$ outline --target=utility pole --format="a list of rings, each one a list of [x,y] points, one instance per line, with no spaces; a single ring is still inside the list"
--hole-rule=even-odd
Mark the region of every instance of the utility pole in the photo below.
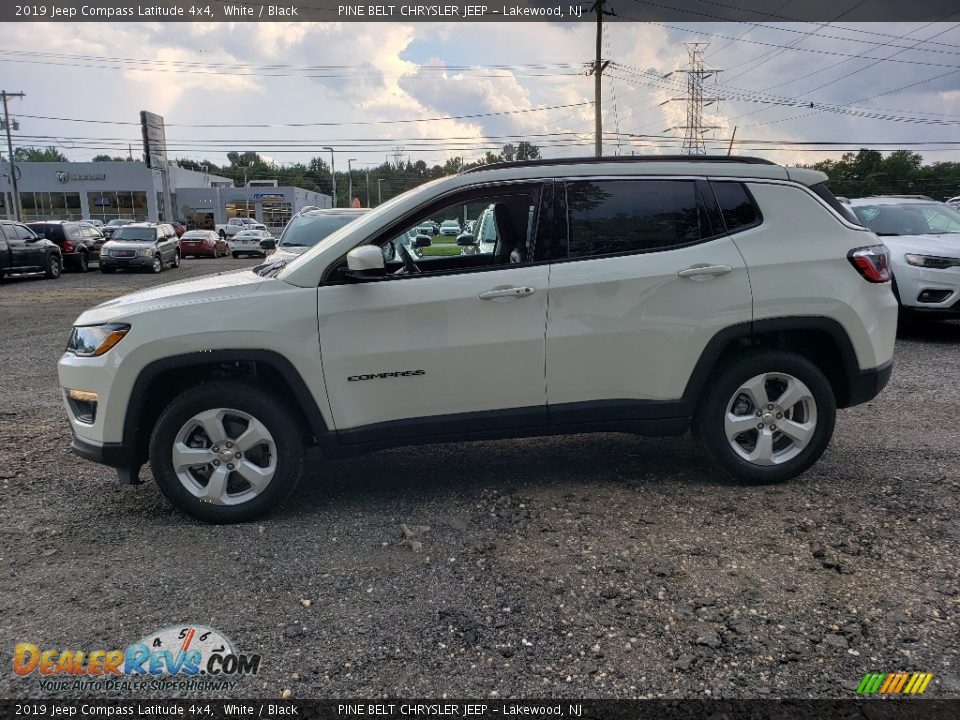
[[[381,183],[383,182],[383,178],[378,178],[377,180],[378,198],[378,205],[383,203],[382,202],[382,192]]]
[[[366,182],[366,201],[367,199],[366,207],[369,208],[371,207],[370,200],[371,200],[370,195],[370,177],[369,168],[365,170]]]
[[[348,169],[348,207],[352,207],[353,201],[352,169],[352,162],[356,161],[356,159],[347,159]]]
[[[331,159],[332,190],[332,203],[331,207],[335,208],[337,207],[336,186],[336,182],[334,160],[334,148],[327,146],[325,146],[321,149],[330,151]]]
[[[25,97],[25,93],[8,93],[5,91],[0,91],[0,96],[2,96],[4,115],[4,122],[6,130],[7,142],[9,156],[10,170],[15,218],[18,222],[22,220],[22,213],[18,182],[18,174],[16,166],[12,143],[11,128],[11,123],[8,110],[8,98],[12,97],[17,98],[21,98]]]
[[[604,9],[605,0],[596,0],[589,10],[596,13],[597,24],[596,37],[596,57],[591,69],[588,74],[593,74],[595,79],[595,157],[601,157],[603,153],[602,136],[602,74],[611,61],[602,61],[602,31],[603,15],[613,15]]]
[[[681,129],[685,131],[682,153],[692,155],[706,155],[706,150],[703,136],[707,131],[718,129],[718,126],[704,126],[703,121],[703,108],[722,99],[717,97],[703,97],[703,84],[705,80],[719,73],[719,70],[708,69],[704,66],[703,55],[708,43],[685,43],[689,60],[687,68],[674,72],[684,72],[687,76],[687,94],[683,97],[672,98],[662,103],[682,100],[686,102],[686,124],[667,129],[676,130]],[[669,77],[672,72],[663,77]]]
[[[727,156],[731,155],[737,130],[737,126],[735,126],[732,133],[727,152]]]

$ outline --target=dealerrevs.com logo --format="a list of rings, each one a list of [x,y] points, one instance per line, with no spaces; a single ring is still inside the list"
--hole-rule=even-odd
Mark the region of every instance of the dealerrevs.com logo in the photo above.
[[[123,650],[81,650],[69,648],[49,649],[27,642],[17,644],[14,651],[13,670],[17,676],[38,678],[44,690],[179,690],[231,690],[237,685],[237,679],[259,673],[261,655],[239,653],[231,640],[218,631],[202,625],[169,626],[148,635]]]

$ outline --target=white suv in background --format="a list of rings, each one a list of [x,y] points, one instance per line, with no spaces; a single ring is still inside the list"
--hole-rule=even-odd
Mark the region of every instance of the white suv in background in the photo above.
[[[887,249],[824,187],[825,174],[747,158],[684,156],[535,161],[487,166],[431,182],[389,201],[326,237],[295,259],[143,290],[90,309],[78,318],[58,368],[76,453],[118,468],[121,479],[134,483],[147,459],[162,491],[179,509],[209,522],[232,522],[260,516],[288,496],[303,472],[306,447],[315,445],[328,457],[360,454],[396,445],[599,431],[671,436],[692,429],[723,472],[748,483],[780,482],[795,477],[820,458],[833,433],[836,409],[868,401],[884,387],[891,372],[898,306],[890,288]],[[465,217],[488,207],[496,241],[491,253],[415,255],[394,240],[435,217]]]
[[[886,196],[850,200],[849,205],[861,223],[875,232],[890,250],[895,292],[903,310],[933,319],[960,318],[960,209],[928,199]]]

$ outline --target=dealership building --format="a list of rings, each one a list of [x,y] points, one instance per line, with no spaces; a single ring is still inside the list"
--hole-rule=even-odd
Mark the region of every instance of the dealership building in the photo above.
[[[140,161],[121,162],[21,162],[16,165],[21,206],[25,221],[44,219],[98,219],[105,222],[117,218],[129,218],[141,221],[184,220],[193,225],[204,228],[224,223],[232,217],[252,217],[272,228],[281,228],[303,206],[332,207],[330,196],[294,187],[278,186],[275,180],[250,181],[247,187],[234,187],[231,178],[186,169],[170,165],[169,176],[173,213],[165,212],[163,206],[163,186],[161,173]],[[0,168],[0,217],[14,219],[9,162],[4,161]]]

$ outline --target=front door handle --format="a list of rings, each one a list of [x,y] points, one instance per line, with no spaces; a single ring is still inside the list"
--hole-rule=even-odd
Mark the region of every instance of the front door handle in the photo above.
[[[493,300],[503,298],[515,298],[526,297],[535,293],[535,288],[527,286],[521,287],[506,287],[493,289],[480,293],[478,297],[483,300]]]
[[[676,274],[682,278],[704,278],[704,276],[717,276],[727,274],[731,272],[733,268],[728,265],[695,265],[680,271]]]

